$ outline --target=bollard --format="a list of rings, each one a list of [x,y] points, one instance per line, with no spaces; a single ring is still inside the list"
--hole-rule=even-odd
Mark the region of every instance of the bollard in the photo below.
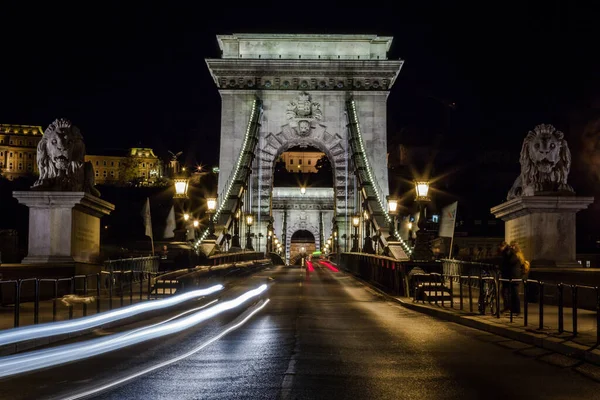
[[[558,296],[558,332],[563,334],[564,330],[564,319],[563,304],[564,306],[563,297],[563,286],[562,282],[557,284]]]
[[[578,318],[577,311],[578,289],[578,285],[573,285],[571,286],[572,290],[572,313],[573,335],[577,335],[577,316]]]

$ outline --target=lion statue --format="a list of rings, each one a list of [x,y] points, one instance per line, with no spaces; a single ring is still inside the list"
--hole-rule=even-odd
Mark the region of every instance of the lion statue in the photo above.
[[[40,175],[37,181],[33,184],[32,189],[37,190],[62,191],[82,191],[97,196],[101,195],[95,188],[93,165],[89,162],[85,162],[85,146],[79,129],[66,119],[57,119],[45,130],[37,148],[37,163]]]
[[[573,188],[567,184],[567,180],[571,165],[571,154],[563,133],[550,124],[540,124],[535,127],[533,131],[529,131],[523,143],[520,157],[521,171],[520,175],[515,181],[507,196],[507,200],[522,196],[532,196],[536,194],[574,194]]]

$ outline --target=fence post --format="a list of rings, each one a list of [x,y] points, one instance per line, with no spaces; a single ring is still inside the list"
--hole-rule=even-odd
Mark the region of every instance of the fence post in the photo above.
[[[597,286],[595,287],[597,299],[596,310],[597,314],[596,315],[597,322],[596,320],[596,330],[597,328],[596,337],[597,338],[596,345],[600,345],[600,287]]]
[[[543,323],[544,303],[544,283],[541,281],[539,281],[539,297],[540,295],[539,302],[539,330],[543,330]]]
[[[151,275],[152,274],[148,273],[148,282],[147,287],[148,285],[147,296],[147,300],[150,300],[151,294]]]
[[[70,281],[70,294],[74,294],[75,279],[73,276]],[[71,303],[69,306],[69,319],[70,321],[73,317],[73,306]]]
[[[35,291],[34,296],[35,294],[34,307],[34,324],[38,324],[39,322],[39,317],[40,297],[40,283],[38,278],[36,278],[34,282],[35,286]]]
[[[140,303],[142,301],[143,291],[143,278],[144,274],[143,270],[142,270],[138,272],[139,286],[139,299]]]
[[[129,281],[130,299],[130,304],[134,303],[133,302],[133,279],[134,273],[132,269],[129,274]]]
[[[87,297],[88,291],[88,276],[86,275],[84,275],[84,279],[83,286],[84,296]],[[85,302],[83,302],[83,316],[87,316],[87,303]]]
[[[450,307],[453,308],[454,308],[453,294],[453,278],[455,278],[451,275],[449,275],[450,297]]]
[[[55,279],[54,282],[54,291],[53,310],[53,322],[56,321],[57,311],[57,307],[58,287],[58,279]]]
[[[462,281],[462,277],[463,276],[459,275],[459,288],[460,306],[460,310],[463,310],[463,292]]]
[[[577,335],[577,319],[578,315],[577,314],[578,286],[576,285],[571,285],[572,289],[572,313],[573,335]]]
[[[468,278],[467,276],[468,282],[469,300],[469,309],[472,314],[473,311],[473,307],[472,290],[472,286],[471,275],[469,274]]]
[[[564,306],[563,299],[563,286],[562,282],[557,284],[558,296],[558,331],[559,333],[563,333],[564,329],[564,321],[563,304]]]
[[[100,313],[101,309],[101,303],[100,305],[101,299],[101,280],[100,282],[101,277],[101,273],[97,273],[96,276],[96,295],[97,293],[96,309],[97,313]]]
[[[113,276],[112,265],[111,268],[109,275],[109,310],[112,310],[113,306]]]
[[[522,282],[523,280],[524,301],[524,311],[523,309],[524,317],[524,326],[526,327],[528,324],[528,286],[527,279],[523,278]]]
[[[17,280],[15,283],[15,292],[14,305],[15,303],[14,310],[14,327],[19,327],[20,313],[20,296],[21,284],[21,280]]]

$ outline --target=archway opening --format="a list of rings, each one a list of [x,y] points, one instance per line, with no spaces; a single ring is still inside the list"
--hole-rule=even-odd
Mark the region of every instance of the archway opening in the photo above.
[[[274,176],[273,187],[333,187],[333,173],[332,164],[328,157],[325,153],[314,147],[310,146],[294,146],[281,153],[275,161],[274,168]]]
[[[313,253],[316,249],[315,237],[310,231],[306,230],[298,230],[291,236],[290,253],[290,265],[300,265],[303,256],[308,256]]]

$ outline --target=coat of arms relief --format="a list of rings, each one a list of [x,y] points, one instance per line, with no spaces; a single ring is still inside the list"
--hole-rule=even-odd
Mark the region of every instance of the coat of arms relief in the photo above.
[[[314,125],[317,121],[321,120],[323,116],[319,103],[313,102],[310,95],[306,92],[302,92],[295,101],[289,103],[286,110],[286,115],[290,126],[298,136],[309,136]]]

